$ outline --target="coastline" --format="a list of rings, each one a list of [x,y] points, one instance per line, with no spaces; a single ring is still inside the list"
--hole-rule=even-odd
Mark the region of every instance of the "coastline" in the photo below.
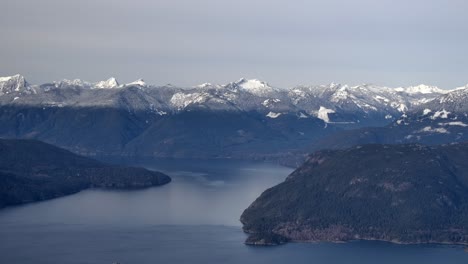
[[[395,239],[388,240],[384,239],[370,238],[366,238],[343,240],[304,240],[290,239],[281,235],[273,234],[273,236],[284,238],[281,243],[276,243],[272,240],[268,240],[268,237],[263,237],[258,233],[249,233],[244,231],[244,233],[248,235],[248,238],[246,239],[245,244],[251,246],[277,246],[282,245],[288,243],[331,243],[340,244],[357,242],[364,241],[372,241],[389,243],[399,245],[444,245],[459,246],[463,246],[465,252],[468,252],[468,242],[462,242],[440,241],[435,240],[425,241],[419,241],[415,242],[407,241],[402,241]],[[252,239],[257,238],[257,241]]]

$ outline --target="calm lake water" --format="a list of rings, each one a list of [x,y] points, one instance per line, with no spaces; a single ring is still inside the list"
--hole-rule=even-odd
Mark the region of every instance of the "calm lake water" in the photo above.
[[[0,210],[0,263],[81,263],[109,263],[118,262],[123,264],[170,263],[312,263],[322,264],[343,263],[464,263],[468,263],[468,254],[460,247],[432,245],[416,245],[408,246],[377,242],[355,242],[343,244],[320,243],[316,244],[288,244],[284,246],[266,248],[245,246],[243,242],[247,236],[241,231],[241,225],[238,219],[244,209],[267,188],[281,182],[290,173],[291,169],[275,165],[262,163],[219,160],[205,161],[180,160],[144,160],[125,163],[163,171],[172,177],[173,181],[168,185],[136,191],[87,190],[74,195],[48,201]]]

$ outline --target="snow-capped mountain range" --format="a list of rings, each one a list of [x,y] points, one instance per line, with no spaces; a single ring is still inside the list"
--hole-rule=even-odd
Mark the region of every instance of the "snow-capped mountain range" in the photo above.
[[[312,143],[308,150],[312,151],[320,149],[339,149],[361,144],[387,144],[416,143],[430,145],[447,144],[451,143],[468,141],[468,85],[447,92],[445,91],[439,96],[424,103],[416,104],[411,110],[403,114],[394,121],[385,126],[365,127],[358,129],[338,132],[323,138],[316,142]]]
[[[186,110],[200,109],[209,110],[242,111],[257,111],[270,118],[276,118],[288,114],[294,114],[299,118],[306,118],[313,117],[321,119],[326,123],[351,126],[379,125],[388,123],[399,118],[404,114],[419,109],[421,105],[439,103],[448,103],[460,97],[466,98],[467,88],[460,88],[452,90],[445,90],[432,86],[423,85],[393,88],[367,84],[352,86],[333,83],[325,85],[297,86],[290,88],[284,88],[274,87],[263,81],[242,79],[223,85],[207,83],[188,88],[169,86],[155,86],[146,84],[142,79],[126,84],[121,84],[114,78],[94,83],[83,81],[78,79],[57,81],[40,85],[31,85],[20,75],[0,78],[0,105],[15,104],[38,105],[49,107],[108,106],[142,110],[150,110],[160,114],[175,113]]]
[[[324,85],[297,86],[290,88],[275,87],[263,81],[242,79],[222,85],[207,83],[191,87],[157,86],[147,84],[141,79],[131,83],[121,84],[114,78],[94,83],[80,80],[65,80],[36,85],[31,84],[21,75],[0,78],[0,137],[11,138],[35,138],[86,155],[117,155],[163,157],[212,158],[238,158],[284,160],[300,158],[304,154],[317,149],[345,147],[365,143],[410,143],[435,144],[468,141],[468,86],[450,90],[424,85],[393,88],[367,84],[353,86],[333,83]]]

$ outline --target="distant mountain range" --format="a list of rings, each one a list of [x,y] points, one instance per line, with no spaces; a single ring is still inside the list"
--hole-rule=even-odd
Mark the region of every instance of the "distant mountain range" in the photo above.
[[[336,84],[309,86],[297,86],[289,89],[274,87],[263,81],[242,79],[223,85],[207,83],[192,87],[156,86],[148,85],[141,79],[131,83],[122,85],[114,78],[94,83],[78,80],[65,80],[37,85],[30,84],[20,75],[0,78],[0,138],[30,138],[39,139],[85,155],[115,155],[169,157],[283,159],[312,150],[337,146],[341,147],[361,143],[437,142],[442,137],[444,142],[465,141],[467,86],[451,90],[443,90],[436,87],[423,85],[401,88],[391,88],[365,84],[356,86]]]
[[[113,107],[128,110],[139,110],[152,111],[160,115],[172,114],[187,110],[193,110],[254,111],[264,113],[266,117],[276,118],[282,115],[294,113],[300,118],[318,118],[327,123],[361,126],[367,124],[386,123],[419,106],[441,96],[458,90],[443,90],[433,86],[422,85],[403,88],[391,88],[366,84],[355,86],[351,86],[332,83],[327,85],[301,86],[285,89],[274,87],[263,81],[242,79],[223,85],[215,85],[207,83],[189,88],[176,87],[169,85],[160,87],[148,85],[141,79],[121,86],[115,78],[93,83],[80,80],[65,80],[39,85],[30,85],[21,74],[8,77],[0,77],[0,93],[2,105],[38,105],[48,107]]]

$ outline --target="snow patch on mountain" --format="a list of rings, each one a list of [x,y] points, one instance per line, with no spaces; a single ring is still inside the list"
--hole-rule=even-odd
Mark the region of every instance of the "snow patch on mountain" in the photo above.
[[[144,87],[145,86],[147,85],[145,81],[144,80],[140,78],[140,79],[137,80],[133,82],[125,84],[127,85],[125,86],[135,86],[135,85]]]
[[[326,123],[330,123],[330,119],[328,115],[328,114],[333,113],[335,113],[335,111],[331,109],[328,109],[322,106],[320,106],[319,110],[317,112],[317,118],[321,119],[322,120]]]
[[[263,101],[262,104],[262,105],[266,107],[270,107],[274,105],[276,103],[278,103],[282,101],[279,99],[267,99]]]
[[[84,81],[80,79],[75,79],[71,80],[67,79],[64,79],[60,81],[54,81],[54,83],[55,87],[60,88],[62,87],[75,86],[88,88],[92,87],[92,84],[88,82]]]
[[[408,109],[408,107],[404,104],[400,104],[397,109],[398,111],[403,113],[407,111]]]
[[[166,115],[167,115],[167,112],[160,110],[155,110],[155,113],[161,116]]]
[[[420,133],[435,133],[448,134],[450,133],[447,129],[443,128],[432,128],[431,126],[427,126],[417,132]]]
[[[439,125],[444,126],[456,126],[467,127],[468,125],[460,121],[452,121],[454,122],[440,123],[439,124]]]
[[[427,115],[433,111],[431,110],[426,108],[426,109],[423,110],[423,114],[424,116]]]
[[[282,113],[278,113],[272,112],[270,111],[266,116],[270,118],[278,118],[281,114]]]
[[[107,80],[98,82],[94,84],[93,88],[102,89],[108,89],[117,88],[119,87],[119,83],[117,81],[114,77],[112,77]]]
[[[3,83],[1,84],[8,82],[17,80],[21,78],[25,78],[24,77],[18,74],[15,74],[17,75],[2,77],[0,77],[0,83]]]
[[[173,95],[170,100],[170,103],[175,106],[179,110],[180,110],[192,104],[201,103],[205,102],[210,94],[204,93],[197,93],[199,92],[184,94],[186,93],[180,92]]]
[[[461,87],[456,89],[444,96],[439,99],[439,103],[442,104],[459,104],[459,107],[463,107],[460,105],[465,105],[466,107],[466,101],[468,101],[468,86],[464,87]]]
[[[238,81],[238,85],[243,88],[247,90],[251,90],[262,89],[269,87],[268,84],[267,84],[256,79],[248,80],[242,78]]]
[[[199,85],[193,86],[196,88],[205,88],[212,87],[214,86],[210,83],[204,83]]]
[[[259,96],[263,97],[278,91],[278,89],[272,87],[268,84],[265,82],[255,79],[248,80],[243,78],[240,79],[240,80],[234,83],[233,82],[234,86],[249,92],[250,93]]]
[[[434,120],[438,118],[446,119],[448,118],[448,114],[450,114],[450,112],[449,112],[444,109],[440,111],[436,111],[431,118],[432,119]]]
[[[383,97],[379,95],[376,95],[374,98],[375,100],[379,102],[384,101],[382,102],[388,103],[390,100],[387,98]]]
[[[331,99],[332,102],[337,102],[351,98],[352,99],[356,99],[356,97],[348,91],[349,87],[348,85],[342,85],[333,95]],[[332,83],[331,87],[335,87],[337,85],[333,84]]]
[[[409,94],[434,94],[432,93],[441,94],[445,94],[451,91],[449,90],[444,90],[439,88],[435,86],[430,86],[423,84],[422,84],[415,86],[411,86],[404,89],[404,93],[405,92]]]
[[[0,77],[0,95],[7,94],[15,92],[35,93],[36,91],[28,84],[23,76],[19,74],[16,74],[16,75],[4,77]]]

